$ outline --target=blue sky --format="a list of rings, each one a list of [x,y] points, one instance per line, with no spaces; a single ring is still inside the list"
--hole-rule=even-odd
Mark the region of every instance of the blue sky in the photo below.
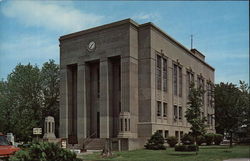
[[[194,34],[194,46],[206,56],[206,61],[216,69],[215,76],[215,82],[231,82],[236,84],[240,79],[249,83],[249,10],[247,1],[218,1],[192,1],[188,2],[180,1],[158,1],[154,2],[150,1],[124,1],[120,2],[110,1],[39,1],[35,0],[23,1],[14,1],[0,0],[0,79],[6,79],[8,75],[18,63],[26,64],[28,63],[35,64],[41,67],[44,62],[53,59],[59,64],[59,43],[58,38],[62,35],[78,31],[119,20],[127,18],[131,18],[140,23],[152,22],[188,48],[190,48],[190,35]]]

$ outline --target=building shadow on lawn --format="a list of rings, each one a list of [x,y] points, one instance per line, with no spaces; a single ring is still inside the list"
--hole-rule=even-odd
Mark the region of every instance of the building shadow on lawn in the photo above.
[[[194,152],[171,152],[173,153],[168,153],[169,155],[178,156],[189,156],[196,155],[196,153]]]
[[[200,149],[230,149],[230,147],[228,146],[199,146]]]

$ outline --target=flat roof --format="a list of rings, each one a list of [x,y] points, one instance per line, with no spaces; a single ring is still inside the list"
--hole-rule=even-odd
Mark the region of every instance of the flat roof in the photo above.
[[[145,27],[143,26],[148,26],[152,27],[158,31],[163,35],[169,39],[173,42],[178,46],[185,50],[188,54],[196,59],[214,71],[215,69],[204,61],[200,59],[191,52],[193,51],[191,51],[183,45],[169,35],[154,24],[151,22],[146,23],[142,24],[139,24],[133,20],[129,18],[123,20],[111,23],[99,26],[84,30],[77,32],[76,32],[61,36],[59,39],[59,41],[76,37],[89,33],[106,29],[113,27],[119,26],[124,24],[128,24],[128,23],[136,27],[136,28]]]

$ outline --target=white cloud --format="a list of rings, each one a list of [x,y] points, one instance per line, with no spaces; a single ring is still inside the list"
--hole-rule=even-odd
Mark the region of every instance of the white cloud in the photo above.
[[[69,6],[56,5],[55,3],[50,3],[47,1],[10,1],[2,7],[2,11],[4,15],[10,18],[14,18],[18,20],[23,24],[27,26],[45,27],[46,28],[55,31],[61,30],[65,32],[70,32],[85,29],[92,26],[99,25],[101,21],[105,17],[89,13],[85,13]]]
[[[155,22],[159,20],[160,19],[160,15],[156,13],[139,13],[137,14],[133,16],[132,15],[132,19],[138,20],[142,20],[153,21]]]

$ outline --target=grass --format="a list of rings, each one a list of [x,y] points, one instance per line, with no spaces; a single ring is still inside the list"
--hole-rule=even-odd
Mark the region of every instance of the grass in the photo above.
[[[112,160],[141,161],[220,161],[231,158],[249,158],[250,148],[249,146],[235,146],[232,148],[227,147],[229,146],[200,146],[200,149],[197,156],[194,152],[176,152],[175,153],[174,148],[167,148],[167,150],[147,150],[145,149],[129,151],[119,152],[114,152],[112,157],[108,158],[102,158],[99,153],[89,154],[91,155],[85,155],[81,156],[81,159],[90,161],[97,160]]]

